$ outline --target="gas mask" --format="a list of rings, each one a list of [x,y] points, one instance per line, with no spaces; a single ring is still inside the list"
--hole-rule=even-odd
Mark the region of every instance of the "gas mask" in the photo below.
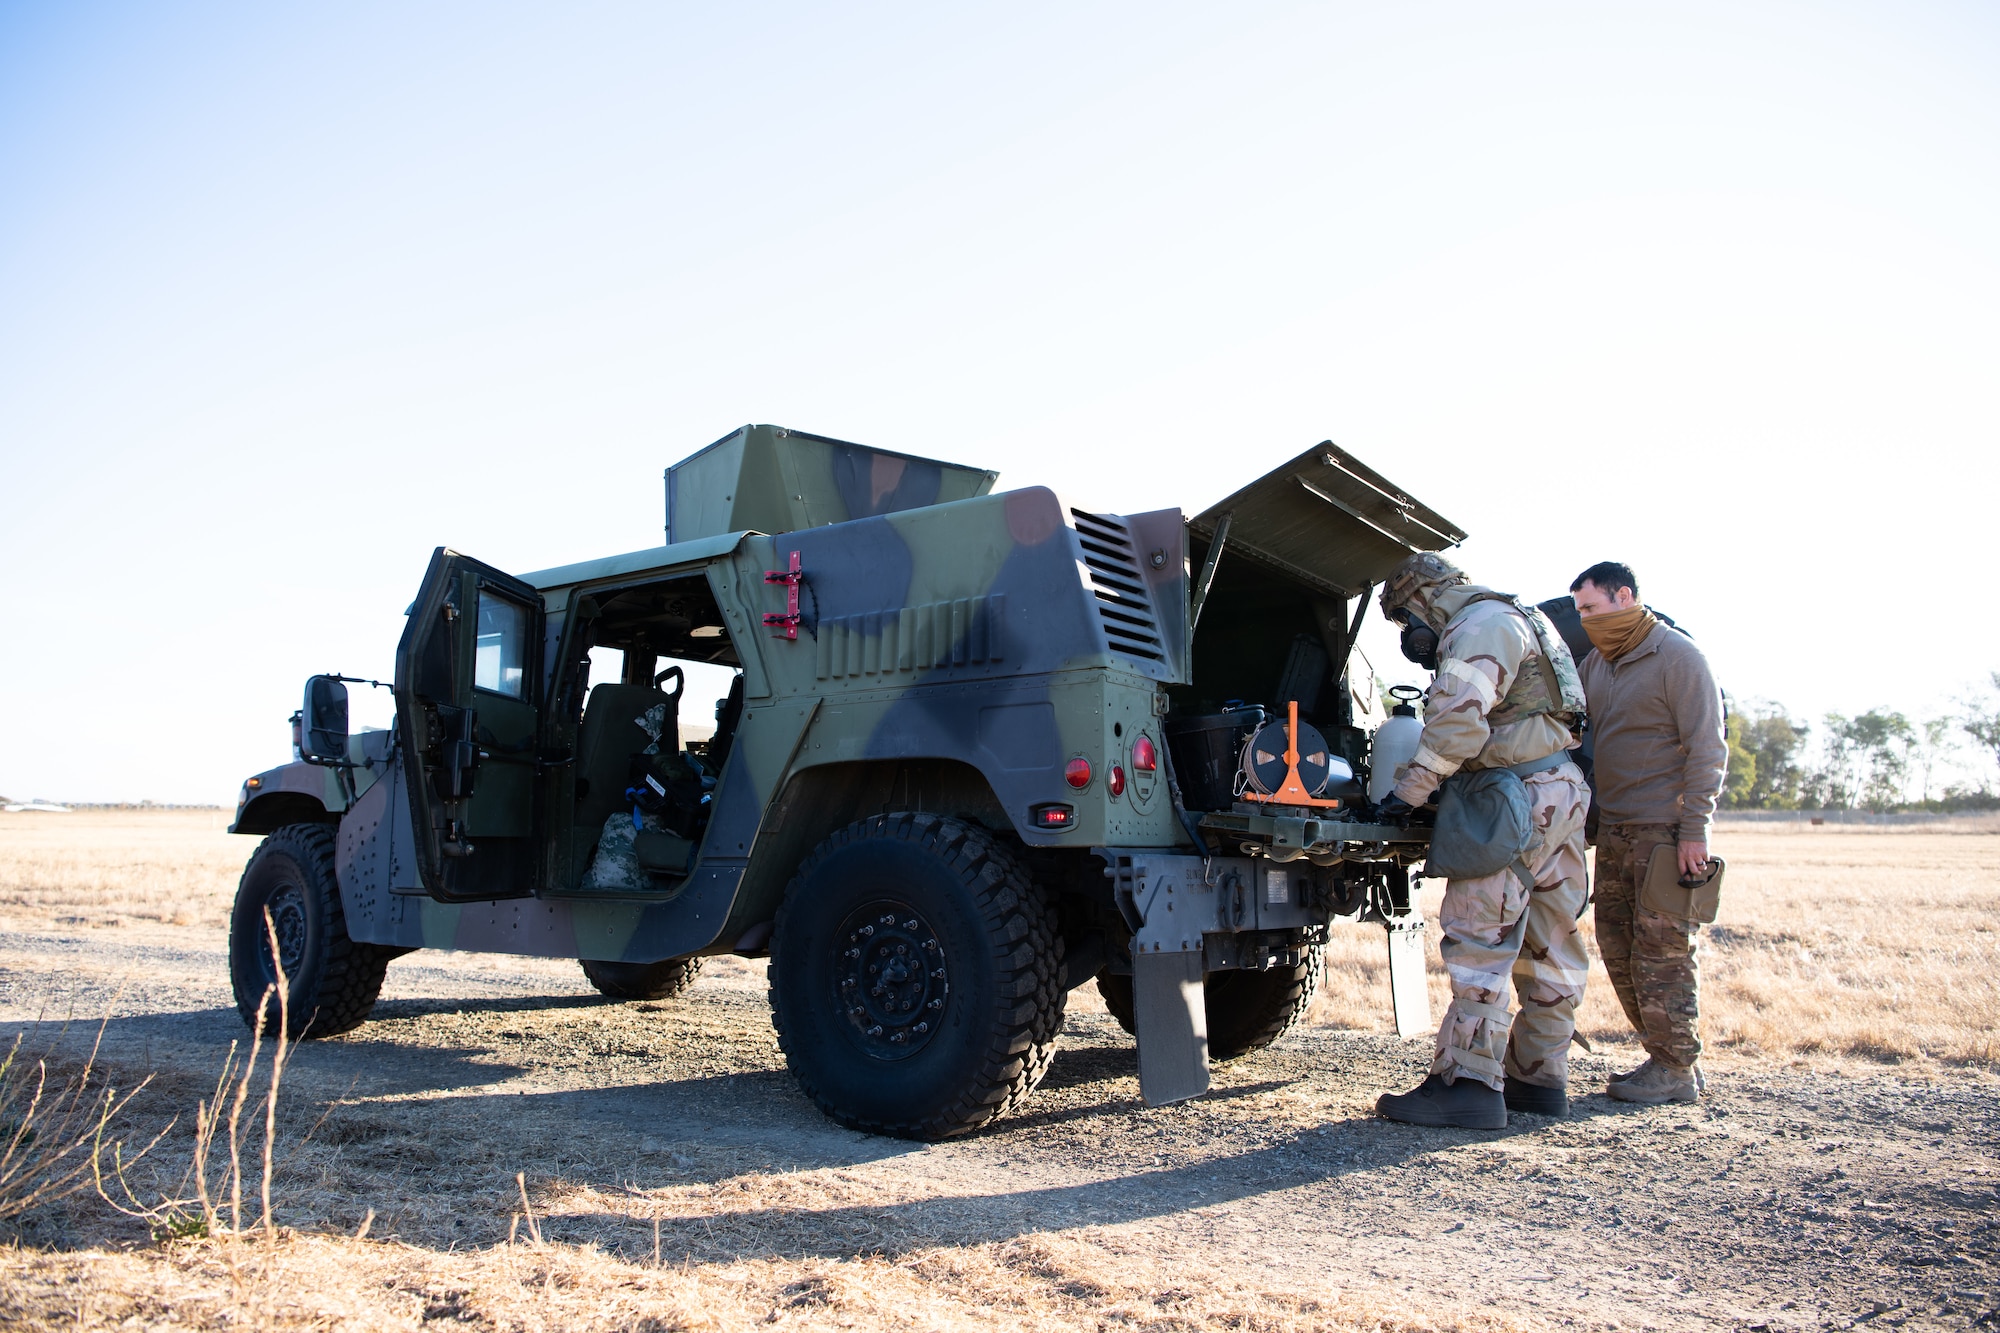
[[[1429,671],[1437,671],[1438,665],[1439,635],[1427,623],[1411,616],[1403,625],[1400,637],[1401,650],[1405,658]]]
[[[1408,603],[1385,607],[1385,616],[1400,627],[1400,649],[1405,658],[1434,673],[1438,666],[1439,634]]]

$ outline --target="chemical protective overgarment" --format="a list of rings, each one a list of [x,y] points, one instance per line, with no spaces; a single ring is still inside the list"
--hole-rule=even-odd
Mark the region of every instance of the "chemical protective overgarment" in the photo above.
[[[1449,1082],[1466,1076],[1501,1090],[1506,1076],[1542,1086],[1566,1087],[1568,1050],[1587,972],[1587,959],[1577,923],[1588,898],[1583,831],[1590,794],[1578,767],[1568,761],[1523,777],[1531,798],[1533,839],[1524,859],[1533,888],[1510,868],[1484,877],[1448,880],[1440,916],[1441,950],[1454,996],[1438,1033],[1432,1070]],[[1542,643],[1523,611],[1482,587],[1456,582],[1424,588],[1406,604],[1440,632],[1438,672],[1426,696],[1425,723],[1416,757],[1397,783],[1396,794],[1414,806],[1426,802],[1448,776],[1460,770],[1526,765],[1560,754],[1576,744],[1558,682],[1572,665],[1544,661]],[[1521,997],[1519,1017],[1511,1011],[1510,990]]]

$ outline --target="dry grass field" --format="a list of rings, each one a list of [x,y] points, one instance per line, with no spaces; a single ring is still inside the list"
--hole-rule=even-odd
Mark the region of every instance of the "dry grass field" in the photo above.
[[[1269,1052],[1220,1068],[1209,1098],[1153,1112],[1137,1103],[1130,1046],[1087,986],[1073,997],[1063,1054],[1024,1114],[970,1140],[924,1148],[846,1133],[819,1119],[783,1073],[762,1002],[763,964],[718,959],[687,998],[665,1005],[601,1005],[566,963],[423,953],[395,963],[375,1019],[347,1038],[304,1046],[289,1069],[276,1123],[275,1233],[152,1241],[146,1227],[85,1196],[0,1225],[0,1327],[635,1329],[1218,1329],[1816,1328],[1856,1321],[1924,1329],[2000,1320],[1996,1042],[2000,1011],[2000,827],[1974,823],[1911,833],[1737,825],[1717,838],[1732,867],[1723,916],[1704,944],[1705,1011],[1717,1091],[1701,1108],[1626,1109],[1593,1095],[1565,1122],[1522,1117],[1503,1135],[1393,1128],[1367,1115],[1374,1093],[1413,1082],[1427,1050],[1392,1038],[1379,930],[1340,928],[1312,1023]],[[127,1133],[182,1121],[131,1180],[142,1200],[177,1191],[186,1169],[188,1116],[242,1030],[229,1006],[220,930],[249,841],[225,836],[222,811],[0,815],[0,1023],[47,1045],[53,1020],[114,1010],[105,1062],[123,1084],[153,1072]],[[1587,1000],[1577,1093],[1637,1059],[1600,973]],[[59,1042],[73,1060],[85,1022]]]
[[[61,814],[0,814],[0,930],[55,925],[102,928],[138,923],[218,927],[226,924],[235,884],[255,840],[228,836],[229,813],[222,810],[96,810]]]
[[[1712,1049],[1759,1055],[2000,1064],[2000,815],[1933,824],[1889,826],[1723,823],[1715,847],[1730,861],[1721,915],[1701,944],[1704,1038]],[[1329,951],[1329,982],[1314,1018],[1387,1031],[1390,1021],[1379,936],[1339,931]],[[1593,1043],[1623,1040],[1629,1028],[1599,964],[1594,964],[1579,1027]],[[1430,979],[1434,1010],[1441,1011],[1449,995],[1432,938]],[[1442,886],[1425,895],[1425,911],[1434,922]]]

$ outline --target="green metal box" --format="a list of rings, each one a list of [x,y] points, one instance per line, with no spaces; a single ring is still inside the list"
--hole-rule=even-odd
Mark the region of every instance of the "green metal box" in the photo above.
[[[747,425],[666,470],[666,544],[675,544],[742,530],[778,534],[986,495],[998,477],[996,472],[849,443],[769,425]]]

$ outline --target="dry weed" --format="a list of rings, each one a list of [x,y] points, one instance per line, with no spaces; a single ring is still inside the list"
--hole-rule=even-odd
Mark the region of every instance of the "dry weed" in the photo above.
[[[100,1024],[95,1043],[78,1066],[59,1050],[60,1037],[40,1056],[23,1053],[26,1034],[18,1034],[0,1061],[0,1222],[91,1187],[110,1127],[150,1080],[144,1077],[121,1093],[104,1075],[98,1064],[105,1024]],[[146,1156],[158,1142],[158,1136],[133,1156],[134,1162]]]
[[[213,1097],[199,1102],[193,1113],[193,1138],[186,1174],[178,1191],[142,1195],[133,1188],[131,1166],[118,1145],[105,1149],[101,1134],[90,1163],[98,1197],[120,1214],[146,1222],[155,1237],[240,1236],[244,1233],[245,1125],[243,1115],[257,1081],[267,1015],[275,1005],[278,1017],[259,1096],[263,1126],[258,1185],[261,1211],[256,1224],[267,1240],[276,1240],[277,1224],[273,1204],[273,1180],[278,1161],[278,1118],[284,1071],[293,1048],[289,1038],[288,982],[270,912],[264,911],[264,925],[276,974],[276,984],[267,987],[257,1007],[247,1054],[231,1041],[216,1081]],[[171,1124],[148,1145],[147,1153],[171,1130]]]

